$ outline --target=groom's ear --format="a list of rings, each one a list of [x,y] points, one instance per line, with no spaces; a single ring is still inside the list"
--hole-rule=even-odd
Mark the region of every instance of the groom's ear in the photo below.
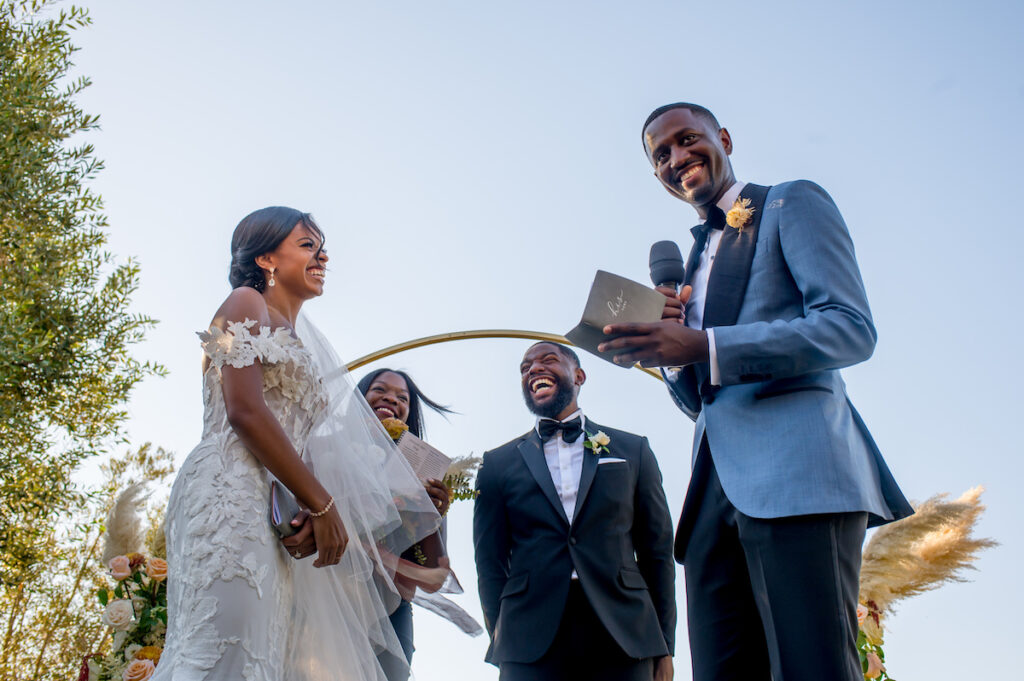
[[[583,369],[579,367],[577,367],[574,372],[574,382],[576,386],[581,386],[585,383],[586,379],[586,375]]]
[[[733,148],[730,134],[726,128],[722,127],[719,131],[719,137],[723,147],[727,155],[731,155]]]

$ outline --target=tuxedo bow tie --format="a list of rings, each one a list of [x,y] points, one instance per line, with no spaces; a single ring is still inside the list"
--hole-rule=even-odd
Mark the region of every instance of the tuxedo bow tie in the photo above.
[[[691,229],[691,233],[695,241],[696,252],[702,252],[706,246],[707,240],[711,230],[723,230],[726,223],[725,213],[716,205],[712,205],[709,210],[705,223],[696,226]]]
[[[541,419],[538,424],[538,431],[542,441],[546,442],[561,432],[562,438],[567,444],[576,441],[583,432],[581,417],[577,417],[566,422],[561,422],[550,419]]]

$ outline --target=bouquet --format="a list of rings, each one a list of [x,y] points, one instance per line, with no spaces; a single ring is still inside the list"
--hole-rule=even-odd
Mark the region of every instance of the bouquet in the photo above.
[[[138,552],[112,557],[108,565],[114,584],[113,588],[101,587],[96,594],[104,609],[102,620],[114,633],[110,651],[105,655],[91,656],[84,661],[80,681],[145,681],[152,676],[162,653],[167,621],[167,563],[161,558],[144,556]]]

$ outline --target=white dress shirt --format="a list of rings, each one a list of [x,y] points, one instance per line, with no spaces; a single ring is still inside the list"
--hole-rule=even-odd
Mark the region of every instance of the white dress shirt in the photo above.
[[[560,433],[543,443],[543,450],[548,469],[569,523],[573,521],[575,508],[578,495],[585,449],[583,445],[586,435],[585,431],[574,442],[566,443]],[[581,417],[581,424],[585,430],[586,419],[579,409],[560,422],[567,422],[577,417]],[[575,568],[571,574],[571,579],[579,579]],[[539,417],[535,428],[539,431]]]
[[[724,230],[711,230],[704,249],[699,258],[696,271],[690,279],[692,290],[687,308],[686,325],[692,328],[701,329],[703,322],[708,284],[715,258]],[[710,373],[709,380],[712,385],[721,385],[721,381],[714,338],[714,329],[706,329],[708,340]],[[737,181],[730,187],[716,204],[726,214],[732,207],[746,183]]]
[[[574,442],[566,443],[560,431],[556,436],[543,443],[543,449],[548,469],[567,518],[572,524],[582,471],[585,431]],[[581,424],[585,427],[585,420],[580,409],[561,421],[566,422],[577,417],[581,417]],[[538,434],[540,417],[537,421]]]

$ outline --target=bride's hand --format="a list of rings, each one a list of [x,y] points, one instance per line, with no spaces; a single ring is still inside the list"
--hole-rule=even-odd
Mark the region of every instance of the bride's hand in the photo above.
[[[318,556],[314,563],[314,567],[323,567],[337,564],[340,560],[346,549],[349,539],[347,531],[336,508],[332,507],[327,513],[320,517],[312,518],[315,541],[318,549]]]

